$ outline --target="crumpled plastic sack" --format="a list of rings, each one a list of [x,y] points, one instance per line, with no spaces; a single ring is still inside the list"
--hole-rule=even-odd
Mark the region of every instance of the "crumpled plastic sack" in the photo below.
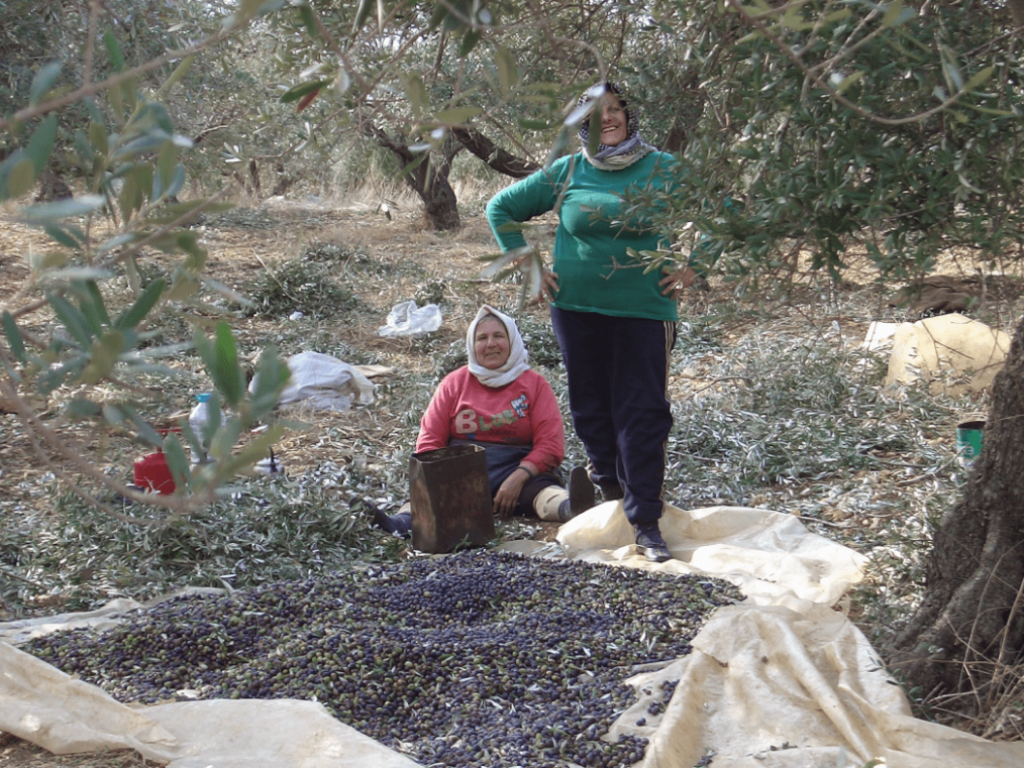
[[[292,377],[288,387],[283,391],[279,400],[280,407],[300,403],[321,410],[348,411],[354,403],[364,405],[374,402],[375,385],[355,367],[329,355],[308,351],[290,356],[286,362]],[[254,378],[249,388],[253,392],[258,378]]]
[[[435,304],[428,304],[419,308],[414,300],[408,300],[395,305],[389,313],[387,319],[387,324],[378,328],[378,335],[388,337],[418,335],[438,330],[443,322],[439,307]]]
[[[1011,340],[1008,334],[958,313],[927,318],[913,323],[902,323],[896,327],[885,385],[908,384],[920,379],[928,383],[930,392],[956,395],[971,391],[980,391],[988,387],[1005,362]],[[961,379],[951,382],[946,380],[950,375]]]

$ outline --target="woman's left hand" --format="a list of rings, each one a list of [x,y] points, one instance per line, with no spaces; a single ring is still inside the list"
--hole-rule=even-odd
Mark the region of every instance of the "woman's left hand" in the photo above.
[[[691,267],[686,266],[681,269],[673,271],[671,267],[666,267],[662,269],[665,275],[659,282],[659,286],[662,287],[662,295],[669,296],[674,299],[678,299],[686,288],[693,284],[698,275]]]
[[[502,483],[494,497],[494,511],[501,517],[510,517],[513,513],[518,502],[522,489],[529,477],[525,471],[516,470]]]

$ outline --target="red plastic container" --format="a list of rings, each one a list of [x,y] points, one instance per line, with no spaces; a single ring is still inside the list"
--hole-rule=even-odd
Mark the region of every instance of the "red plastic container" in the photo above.
[[[134,463],[134,484],[146,491],[150,491],[162,494],[170,494],[174,492],[176,487],[170,470],[167,464],[165,455],[160,451],[147,455]]]

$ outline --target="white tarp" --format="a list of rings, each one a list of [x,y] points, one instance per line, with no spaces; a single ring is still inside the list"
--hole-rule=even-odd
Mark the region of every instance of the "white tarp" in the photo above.
[[[723,507],[686,511],[666,506],[662,529],[676,560],[661,564],[646,563],[631,548],[631,530],[618,503],[609,501],[561,527],[558,538],[568,556],[622,566],[701,574],[729,579],[749,596],[743,604],[719,609],[694,640],[694,652],[664,668],[642,673],[631,679],[642,699],[619,718],[610,734],[633,733],[650,738],[643,768],[692,768],[706,753],[714,752],[713,768],[859,768],[871,758],[884,758],[889,766],[916,768],[1020,768],[1024,763],[1024,745],[992,743],[913,718],[901,689],[884,672],[866,638],[833,606],[861,576],[862,557],[829,539],[810,533],[794,516],[757,509]],[[289,700],[186,702],[136,709],[116,702],[100,690],[76,680],[10,646],[0,643],[0,728],[57,752],[127,748],[177,768],[233,768],[244,765],[273,765],[278,768],[416,765],[412,761],[331,718],[319,704]],[[648,695],[667,680],[680,680],[663,714],[648,714]],[[538,553],[551,557],[553,544]]]
[[[885,385],[908,384],[920,378],[929,383],[930,391],[957,394],[985,389],[1002,367],[1009,349],[1011,339],[1007,334],[957,312],[921,320],[914,323],[901,323],[894,328],[893,346]],[[880,328],[872,324],[865,345],[877,345]]]
[[[903,768],[1018,768],[1024,765],[1024,744],[995,743],[913,718],[903,690],[888,675],[867,639],[834,605],[850,586],[860,580],[863,558],[843,546],[807,531],[794,516],[755,509],[724,507],[685,511],[666,505],[662,521],[663,536],[676,559],[659,565],[645,562],[630,545],[632,531],[617,501],[596,507],[560,528],[558,540],[574,557],[663,571],[703,573],[735,582],[749,599],[741,605],[719,608],[694,640],[692,653],[661,670],[640,674],[630,680],[642,699],[617,719],[610,734],[634,733],[651,739],[641,768],[691,768],[707,754],[714,753],[712,768],[858,768],[875,759]],[[680,680],[668,705],[661,716],[649,714],[646,691],[657,692],[664,681]]]
[[[301,404],[320,410],[347,411],[354,404],[369,404],[373,402],[376,386],[358,368],[332,356],[317,352],[307,351],[290,356],[286,362],[291,374],[291,380],[279,399],[279,406],[284,407]],[[250,391],[255,390],[256,378],[249,386]]]

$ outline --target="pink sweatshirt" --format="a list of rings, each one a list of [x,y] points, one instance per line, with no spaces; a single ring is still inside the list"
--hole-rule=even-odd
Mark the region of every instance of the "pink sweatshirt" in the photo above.
[[[422,418],[416,446],[418,452],[446,447],[452,439],[533,447],[525,459],[534,464],[541,473],[558,467],[564,458],[565,446],[563,423],[554,393],[545,379],[532,370],[527,370],[511,383],[501,388],[486,387],[464,366],[447,375],[440,384]]]

